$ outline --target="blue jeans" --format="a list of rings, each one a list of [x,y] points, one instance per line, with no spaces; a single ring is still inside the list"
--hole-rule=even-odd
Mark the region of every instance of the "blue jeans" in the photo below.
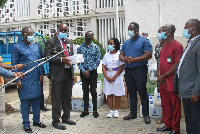
[[[32,107],[33,115],[33,123],[39,123],[40,121],[40,104],[41,96],[38,97],[29,99],[21,99],[20,98],[21,106],[20,104],[21,112],[23,120],[22,124],[25,126],[30,126],[29,115],[29,101],[30,99]]]
[[[133,115],[137,115],[137,92],[138,90],[141,99],[142,109],[142,113],[144,117],[147,116],[149,116],[149,99],[147,94],[147,90],[146,86],[147,78],[148,67],[145,65],[146,66],[142,66],[135,68],[126,68],[125,71],[125,79],[127,87],[127,90],[129,94],[130,98],[130,114]]]

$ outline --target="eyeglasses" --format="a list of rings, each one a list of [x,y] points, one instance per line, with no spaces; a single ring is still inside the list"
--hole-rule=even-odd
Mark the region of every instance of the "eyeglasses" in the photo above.
[[[60,32],[65,33],[69,32],[68,31],[68,29],[63,29],[65,30],[60,29]]]

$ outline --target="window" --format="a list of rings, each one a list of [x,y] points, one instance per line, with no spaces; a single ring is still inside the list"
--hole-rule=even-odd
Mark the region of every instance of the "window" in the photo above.
[[[18,43],[18,35],[7,35],[9,36],[4,35],[2,36],[0,36],[0,54],[10,54],[13,46]],[[7,36],[7,40],[6,38]]]

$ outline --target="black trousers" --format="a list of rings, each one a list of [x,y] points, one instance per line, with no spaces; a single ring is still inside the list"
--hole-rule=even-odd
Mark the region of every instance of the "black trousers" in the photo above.
[[[71,70],[69,69],[65,69],[63,77],[64,78],[60,81],[52,81],[51,98],[52,96],[52,116],[53,122],[60,122],[59,120],[61,116],[61,105],[63,109],[63,111],[62,120],[66,120],[70,118],[71,104],[72,89],[73,85],[73,80],[71,74]]]
[[[183,105],[184,109],[185,116],[186,128],[187,134],[200,134],[200,99],[197,103],[193,103],[192,104],[191,99],[186,99],[182,98]]]
[[[84,72],[80,72],[80,76],[82,81],[83,99],[84,103],[84,111],[88,111],[89,109],[88,110],[89,104],[89,91],[90,91],[92,98],[93,107],[93,111],[97,111],[97,94],[96,90],[97,86],[97,76],[98,78],[97,70],[94,70],[90,72],[90,76],[91,76],[90,78],[86,78],[83,73]]]
[[[140,66],[142,67],[134,68],[126,68],[125,71],[125,79],[127,87],[127,90],[129,94],[130,98],[130,114],[134,115],[136,114],[137,116],[137,92],[138,90],[141,99],[142,109],[142,113],[144,117],[147,116],[149,116],[149,99],[147,94],[147,90],[146,86],[147,78],[148,67],[146,66]]]

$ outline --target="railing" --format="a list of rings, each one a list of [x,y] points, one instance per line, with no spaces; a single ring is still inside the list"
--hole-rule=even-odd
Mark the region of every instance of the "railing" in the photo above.
[[[103,46],[106,50],[107,52],[107,48],[108,40],[111,38],[117,38],[117,32],[115,24],[116,25],[115,17],[111,17],[109,18],[99,18],[98,21],[98,25],[99,37],[99,41]],[[125,40],[125,17],[119,17],[119,39],[122,44]]]
[[[116,3],[114,2],[118,1],[118,6],[124,6],[124,0],[97,0],[96,4],[97,2],[97,8],[102,8],[111,7],[115,7],[116,5]]]

